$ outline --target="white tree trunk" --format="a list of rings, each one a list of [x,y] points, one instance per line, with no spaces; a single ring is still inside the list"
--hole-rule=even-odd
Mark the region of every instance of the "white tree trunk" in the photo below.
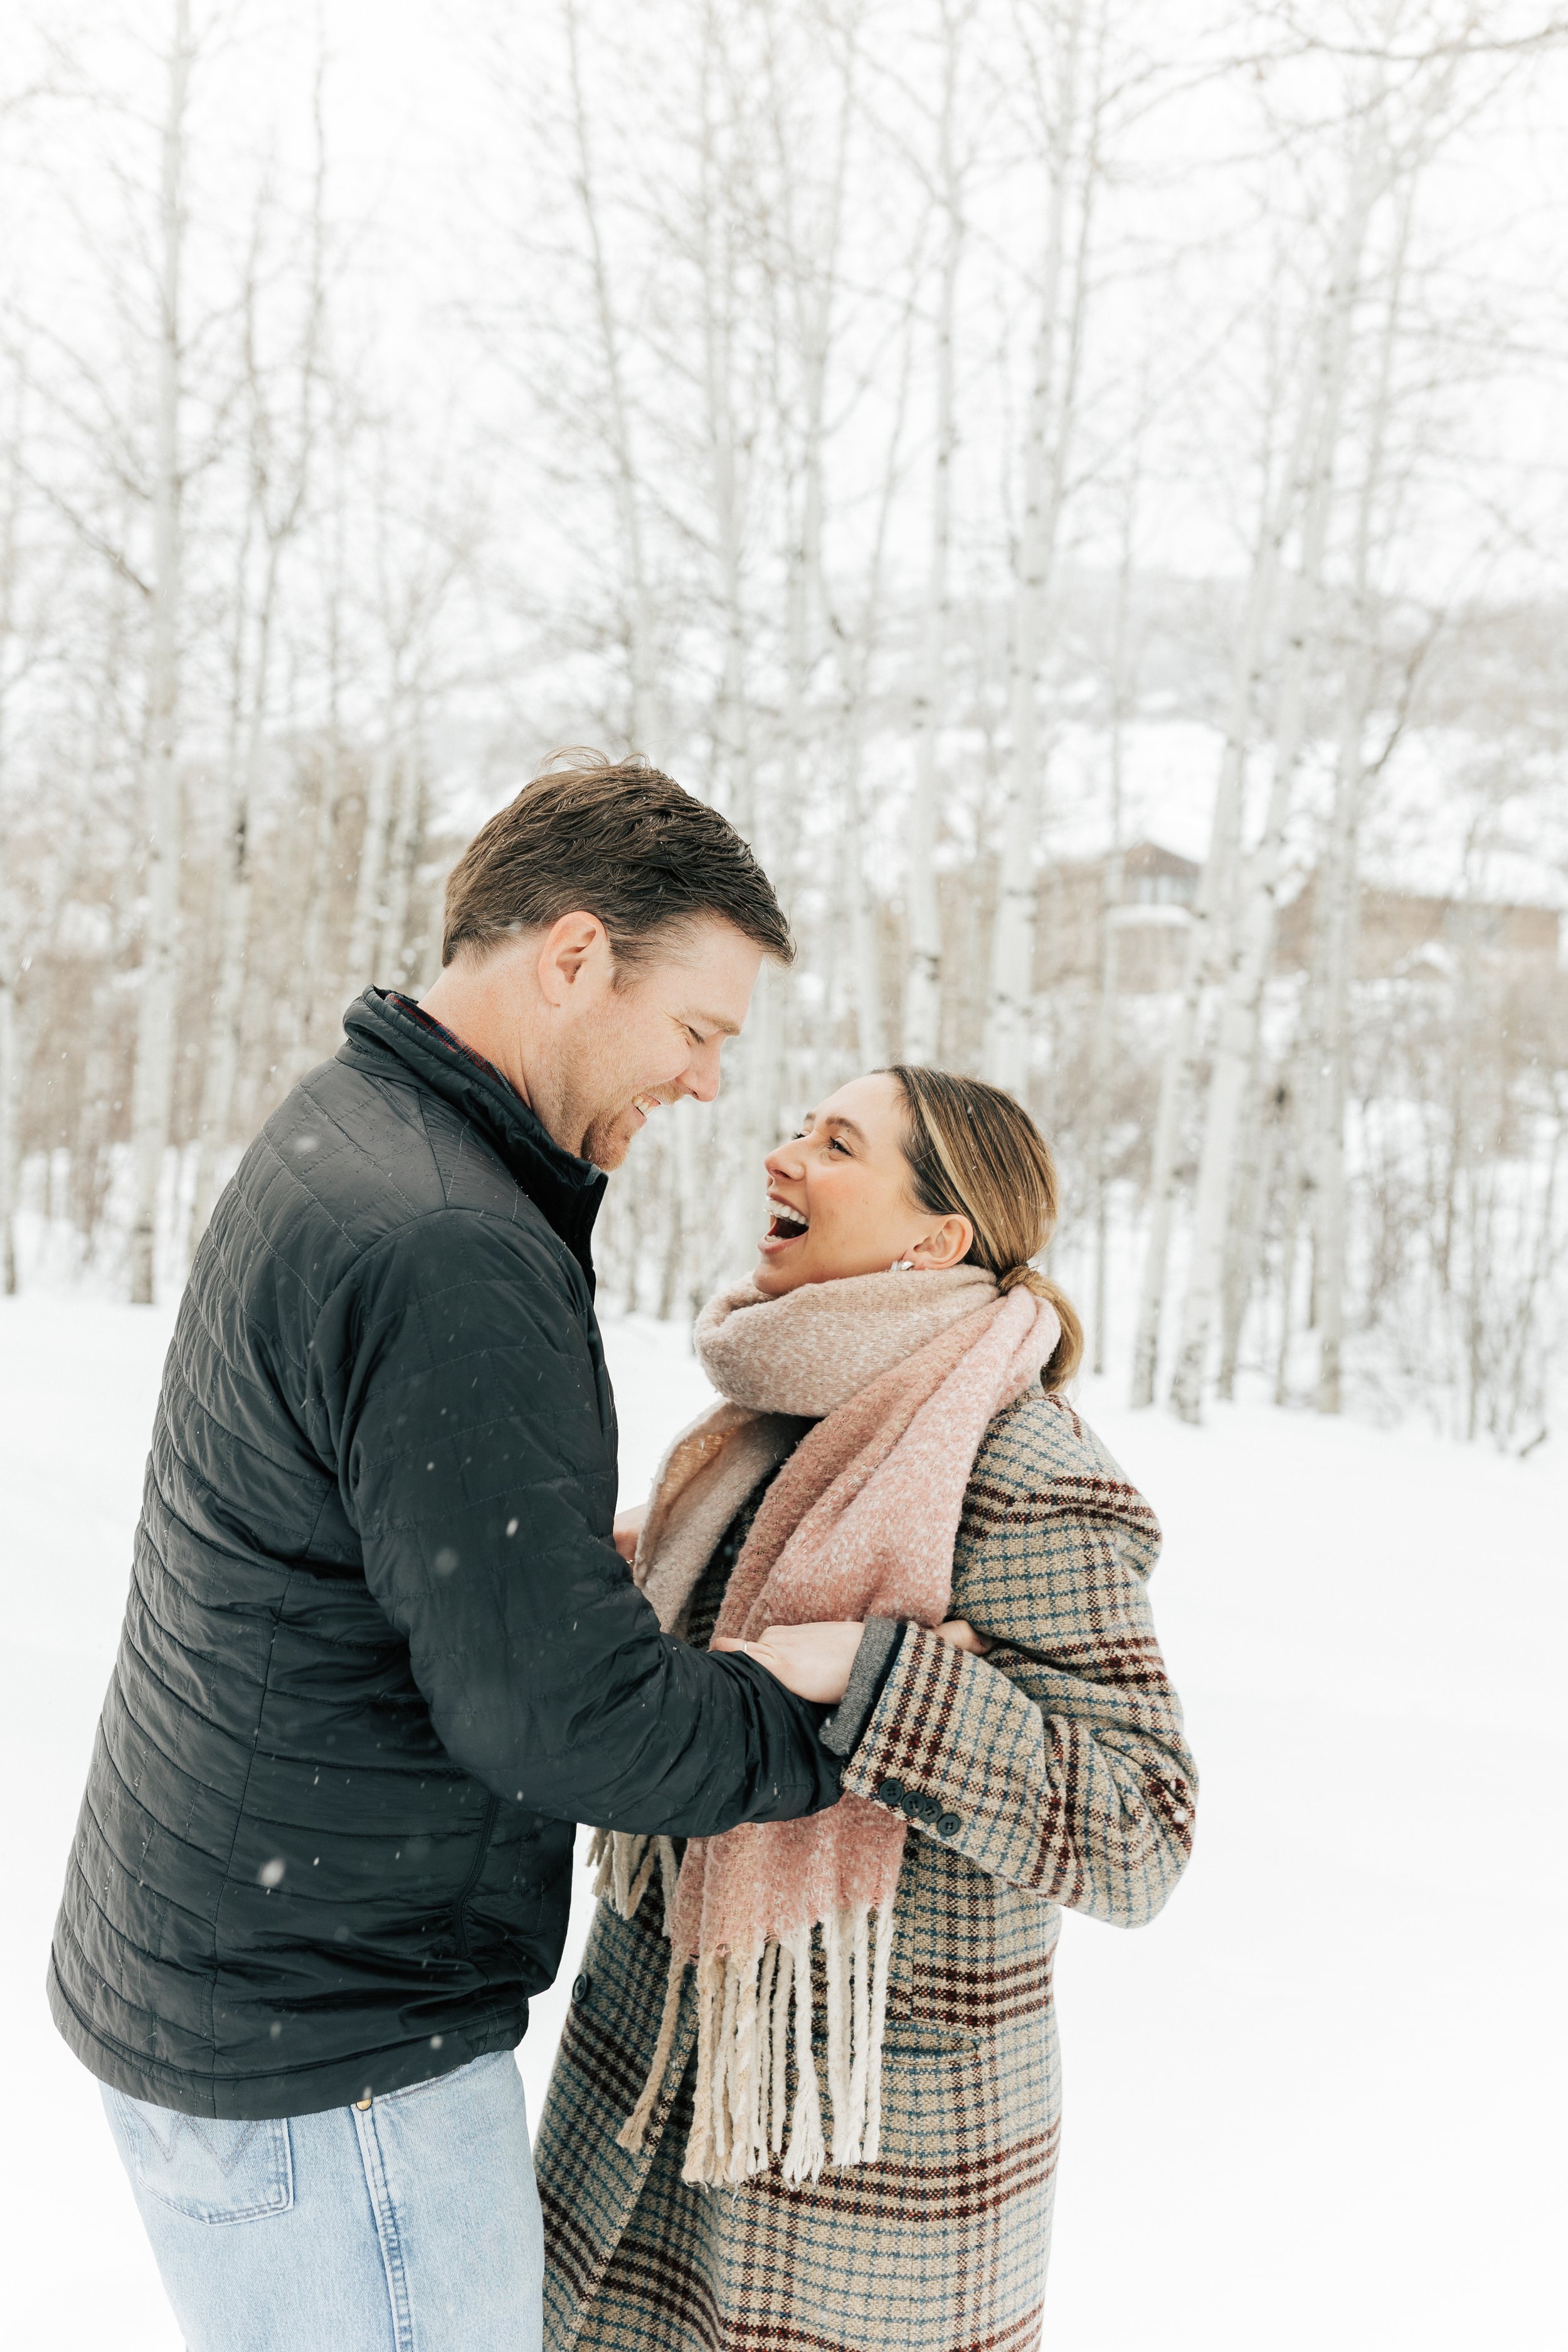
[[[326,744],[312,816],[311,853],[300,938],[300,993],[292,1024],[294,1037],[286,1075],[290,1085],[314,1062],[331,1039],[330,1023],[334,1023],[342,1009],[337,1001],[339,974],[328,967],[328,928],[334,867],[332,856],[342,801],[341,776],[342,751],[334,732]]]
[[[934,324],[935,426],[931,469],[930,541],[920,656],[911,714],[915,779],[910,826],[908,894],[909,966],[904,1011],[902,1054],[907,1063],[931,1064],[939,1051],[942,979],[942,948],[936,862],[940,831],[939,736],[946,715],[945,674],[951,627],[951,551],[952,471],[957,441],[954,341],[957,288],[965,236],[964,190],[956,151],[956,114],[961,58],[959,28],[950,6],[943,6],[944,69],[939,137],[939,171],[945,225]]]
[[[1136,450],[1126,490],[1111,656],[1108,813],[1110,842],[1101,887],[1099,982],[1091,1053],[1089,1117],[1089,1160],[1093,1189],[1095,1248],[1092,1365],[1097,1377],[1107,1368],[1109,1309],[1109,1227],[1110,1092],[1116,1034],[1121,917],[1125,877],[1123,830],[1125,728],[1131,694],[1130,643],[1140,467]]]
[[[1394,380],[1417,179],[1413,172],[1403,193],[1400,226],[1390,272],[1364,470],[1358,499],[1352,608],[1358,643],[1347,670],[1333,805],[1323,870],[1321,1012],[1321,1062],[1327,1073],[1317,1133],[1315,1273],[1320,1342],[1316,1407],[1321,1413],[1338,1413],[1342,1406],[1348,1195],[1345,1148],[1351,1044],[1350,1004],[1356,960],[1359,898],[1358,853],[1368,778],[1365,737],[1376,686],[1382,635],[1373,576],[1378,499],[1383,492]],[[1376,765],[1386,763],[1403,723],[1403,711]]]
[[[403,986],[410,976],[406,969],[409,914],[423,832],[425,773],[421,738],[416,729],[406,742],[397,765],[377,965],[389,982]]]
[[[0,529],[0,1287],[7,1297],[17,1290],[17,1269],[15,1224],[20,1163],[21,1078],[16,999],[21,948],[16,887],[11,875],[6,819],[9,700],[13,677],[11,656],[16,609],[22,444],[26,385],[18,372],[8,439],[9,457],[4,521]]]
[[[749,701],[742,475],[742,430],[736,411],[737,218],[726,163],[721,100],[725,79],[720,27],[707,13],[703,28],[699,212],[703,374],[710,499],[716,561],[715,597],[722,655],[711,730],[713,795],[742,836],[756,848],[760,824]],[[754,1164],[767,1121],[766,1073],[775,1066],[781,1030],[775,973],[764,963],[753,998],[733,1099],[723,1123],[731,1158],[717,1257],[725,1273],[750,1264],[759,1226]],[[689,1155],[680,1162],[683,1182],[693,1166]]]
[[[901,474],[901,456],[912,370],[914,305],[911,299],[906,317],[899,394],[892,432],[889,438],[859,631],[845,627],[834,614],[818,544],[818,597],[837,644],[840,672],[840,731],[845,749],[841,822],[843,883],[859,1066],[864,1070],[885,1066],[889,1052],[882,982],[877,897],[872,886],[864,778],[864,753],[874,664],[880,639],[885,606],[888,543]]]
[[[197,1163],[191,1211],[188,1247],[192,1255],[206,1228],[216,1196],[219,1159],[227,1141],[239,1060],[241,1033],[249,958],[253,887],[252,825],[269,696],[271,635],[277,598],[280,542],[269,544],[257,629],[256,670],[243,745],[231,747],[219,934],[219,968],[212,1005],[198,1125]],[[243,647],[243,612],[238,634]],[[243,695],[243,660],[238,691]]]
[[[1338,1413],[1342,1409],[1348,1206],[1345,1141],[1349,1071],[1349,999],[1357,934],[1356,838],[1363,777],[1360,734],[1344,747],[1335,829],[1341,837],[1335,848],[1335,890],[1327,929],[1322,1052],[1327,1070],[1321,1104],[1322,1121],[1317,1175],[1315,1283],[1319,1318],[1320,1352],[1315,1403],[1320,1413]]]
[[[1242,1134],[1234,1184],[1235,1232],[1227,1255],[1223,1288],[1222,1332],[1217,1394],[1225,1402],[1233,1398],[1244,1332],[1261,1257],[1268,1201],[1273,1181],[1279,1138],[1282,1088],[1277,1086],[1266,1096],[1262,1079],[1261,1034],[1255,1036],[1255,1058],[1244,1106]]]
[[[1379,189],[1364,131],[1335,246],[1318,341],[1316,373],[1310,399],[1314,447],[1305,491],[1300,565],[1293,583],[1274,726],[1274,767],[1262,837],[1241,879],[1240,903],[1215,1047],[1194,1200],[1192,1249],[1171,1396],[1172,1409],[1185,1421],[1200,1420],[1210,1337],[1218,1307],[1231,1215],[1234,1168],[1244,1093],[1253,1062],[1261,997],[1270,956],[1285,835],[1304,736],[1306,687],[1315,636],[1323,562],[1331,511],[1352,336],[1369,217]]]
[[[345,759],[342,699],[349,662],[345,641],[344,609],[349,582],[346,502],[343,481],[346,438],[341,415],[333,415],[334,472],[331,544],[333,551],[326,592],[327,722],[321,775],[313,814],[311,855],[301,936],[300,992],[288,1083],[292,1084],[305,1069],[335,1046],[344,1002],[345,973],[330,960],[329,939],[338,831],[342,809]]]
[[[1276,593],[1281,550],[1291,510],[1292,480],[1288,467],[1283,488],[1276,496],[1265,470],[1265,497],[1258,544],[1255,550],[1233,668],[1225,740],[1211,819],[1210,837],[1186,940],[1182,988],[1172,1032],[1163,1058],[1152,1147],[1149,1219],[1136,1322],[1131,1402],[1138,1408],[1153,1402],[1162,1317],[1175,1206],[1182,1184],[1183,1137],[1194,1091],[1200,1050],[1200,1014],[1205,995],[1218,976],[1227,940],[1226,921],[1240,838],[1247,754]]]
[[[629,682],[629,749],[658,761],[663,754],[664,730],[658,693],[655,602],[647,562],[639,472],[626,390],[623,330],[614,296],[603,232],[591,138],[591,115],[582,75],[580,0],[563,0],[571,83],[578,197],[588,237],[595,307],[609,407],[610,451],[627,592],[626,637]]]
[[[231,783],[231,803],[226,833],[224,885],[219,908],[219,971],[213,998],[198,1122],[197,1166],[191,1211],[188,1244],[192,1255],[206,1228],[216,1196],[219,1159],[226,1140],[239,1058],[240,1035],[248,961],[252,889],[250,832],[252,799],[248,752]]]
[[[132,1120],[133,1200],[131,1242],[131,1294],[133,1304],[152,1304],[154,1297],[158,1200],[173,1099],[175,1014],[179,971],[178,915],[182,825],[177,758],[181,585],[181,290],[186,110],[191,59],[188,0],[174,0],[162,149],[159,229],[159,298],[153,498],[153,551],[143,771],[146,889]]]
[[[316,413],[326,289],[326,146],[323,107],[323,61],[319,49],[314,90],[315,164],[309,219],[310,259],[304,330],[294,360],[296,433],[290,465],[279,460],[279,436],[258,346],[260,273],[258,264],[264,209],[259,206],[244,292],[247,374],[250,409],[250,510],[241,549],[237,584],[236,671],[218,975],[213,1003],[198,1129],[198,1151],[189,1237],[192,1255],[207,1225],[216,1199],[218,1165],[232,1129],[250,959],[253,887],[253,824],[272,702],[273,640],[281,605],[283,556],[307,520],[316,436]],[[263,554],[251,676],[247,679],[247,591],[252,526],[259,526]],[[296,1076],[297,1030],[287,1001],[274,1008],[285,1085]]]
[[[0,1286],[8,1297],[18,1288],[15,1223],[19,1165],[20,1076],[16,1004],[16,968],[14,929],[7,918],[4,858],[0,853]]]
[[[355,994],[377,979],[375,961],[382,936],[388,822],[394,770],[399,753],[390,743],[372,755],[366,782],[364,814],[346,958],[347,993]]]
[[[1027,1084],[1032,1027],[1037,856],[1045,764],[1037,705],[1048,593],[1059,523],[1085,297],[1083,264],[1092,192],[1093,163],[1084,168],[1078,278],[1071,302],[1064,302],[1068,218],[1079,129],[1079,79],[1084,22],[1084,0],[1070,0],[1060,33],[1056,118],[1049,153],[1049,184],[1038,316],[1024,453],[1024,506],[1017,547],[1009,680],[1011,749],[1001,831],[998,887],[992,945],[990,997],[984,1058],[990,1081],[1017,1093]]]
[[[710,255],[705,291],[704,351],[712,503],[718,558],[722,664],[713,729],[713,761],[719,799],[737,828],[750,843],[755,835],[758,814],[752,770],[746,677],[746,617],[743,596],[741,499],[731,377],[733,284],[728,234],[721,227],[709,229],[709,242],[720,245],[720,255]]]

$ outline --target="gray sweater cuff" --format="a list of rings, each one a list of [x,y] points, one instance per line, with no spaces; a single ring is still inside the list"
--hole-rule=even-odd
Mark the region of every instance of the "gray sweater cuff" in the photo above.
[[[830,1751],[842,1758],[848,1758],[858,1747],[896,1661],[905,1630],[901,1620],[874,1617],[867,1621],[842,1701],[820,1727],[819,1737]]]

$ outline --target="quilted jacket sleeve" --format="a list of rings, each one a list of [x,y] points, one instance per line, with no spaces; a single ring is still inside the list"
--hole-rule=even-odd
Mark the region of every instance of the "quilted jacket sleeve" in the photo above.
[[[1143,1581],[1160,1546],[1154,1515],[1064,1405],[1037,1397],[999,1418],[975,1466],[955,1558],[952,1607],[994,1643],[984,1659],[948,1647],[932,1632],[909,1625],[871,1718],[845,1773],[845,1790],[900,1807],[915,1831],[951,1845],[985,1873],[1116,1925],[1140,1926],[1161,1909],[1190,1854],[1196,1780],[1179,1707],[1156,1641]]]
[[[563,1249],[526,1223],[450,1209],[410,1224],[369,1253],[323,1315],[315,1338],[320,1404],[346,1512],[359,1534],[369,1590],[407,1642],[412,1672],[446,1752],[502,1799],[556,1818],[680,1835],[714,1834],[743,1821],[795,1818],[837,1800],[837,1768],[816,1737],[818,1716],[748,1659],[700,1654],[665,1634],[614,1547],[615,1447],[586,1337],[587,1294]]]

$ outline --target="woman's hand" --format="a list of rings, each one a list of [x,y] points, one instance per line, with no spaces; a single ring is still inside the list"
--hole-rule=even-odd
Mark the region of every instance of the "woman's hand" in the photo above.
[[[650,1504],[646,1502],[616,1514],[613,1527],[613,1540],[619,1554],[629,1565],[634,1559],[638,1538],[648,1514]]]
[[[935,1630],[940,1639],[957,1649],[977,1655],[984,1655],[993,1644],[990,1639],[979,1633],[963,1619],[954,1619],[944,1622]]]
[[[710,1645],[715,1652],[743,1652],[764,1667],[787,1688],[805,1700],[831,1705],[842,1700],[865,1628],[862,1621],[828,1621],[813,1623],[774,1626],[752,1641],[717,1635]]]

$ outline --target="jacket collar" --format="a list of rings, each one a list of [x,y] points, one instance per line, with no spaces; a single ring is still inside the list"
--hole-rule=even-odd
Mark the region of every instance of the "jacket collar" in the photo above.
[[[435,1024],[420,1020],[388,992],[372,986],[344,1012],[343,1022],[348,1040],[338,1058],[353,1063],[390,1055],[478,1129],[583,1268],[592,1288],[591,1234],[608,1181],[603,1171],[558,1145],[523,1099],[494,1066],[470,1052]]]

